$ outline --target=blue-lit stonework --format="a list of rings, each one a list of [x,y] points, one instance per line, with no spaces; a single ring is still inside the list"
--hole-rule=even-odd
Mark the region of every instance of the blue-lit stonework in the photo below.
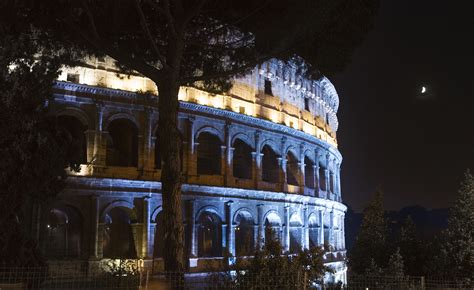
[[[217,96],[208,96],[205,105],[198,100],[204,96],[184,88],[180,94],[181,104],[179,125],[183,138],[183,212],[190,271],[203,271],[210,263],[219,264],[226,250],[235,256],[249,256],[259,243],[264,243],[268,226],[273,229],[286,251],[293,252],[300,247],[330,244],[330,250],[326,255],[327,263],[337,270],[333,279],[345,280],[344,206],[341,201],[340,172],[342,157],[337,148],[336,141],[338,96],[329,80],[311,81],[297,75],[291,67],[283,67],[282,62],[273,61],[259,67],[247,77],[237,80],[237,90],[222,98],[222,104],[217,102]],[[158,118],[157,98],[143,94],[100,86],[75,78],[74,82],[58,81],[55,87],[54,101],[49,104],[53,112],[79,142],[83,155],[83,164],[79,173],[71,173],[66,188],[55,203],[48,208],[33,210],[33,216],[37,217],[37,227],[33,229],[44,251],[51,259],[68,257],[89,262],[118,257],[143,259],[149,263],[153,259],[156,270],[161,268],[162,243],[161,210],[160,158],[156,150]],[[250,97],[238,95],[239,90],[251,90]],[[104,68],[97,66],[94,73],[99,74]]]

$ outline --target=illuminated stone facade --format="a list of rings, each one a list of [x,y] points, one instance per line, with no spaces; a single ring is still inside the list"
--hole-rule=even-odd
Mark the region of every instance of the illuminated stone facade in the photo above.
[[[316,81],[305,79],[297,66],[273,60],[260,66],[247,76],[235,80],[233,89],[227,95],[213,95],[191,88],[182,88],[179,95],[181,102],[179,125],[183,138],[183,212],[190,271],[200,271],[223,262],[224,250],[235,256],[250,256],[257,245],[264,243],[271,227],[286,251],[293,252],[298,248],[328,244],[332,248],[326,255],[327,263],[337,269],[334,279],[345,280],[344,206],[341,202],[340,171],[342,157],[338,150],[336,141],[338,97],[333,85],[326,78]],[[120,76],[114,69],[110,59],[90,59],[87,66],[65,69],[55,87],[54,101],[49,105],[61,124],[69,130],[83,153],[81,171],[70,175],[66,188],[55,203],[45,209],[34,208],[33,214],[38,220],[33,230],[46,254],[52,258],[69,257],[91,261],[119,257],[153,260],[156,270],[161,268],[163,230],[161,226],[161,159],[156,148],[158,119],[157,97],[142,92],[158,92],[152,81],[139,76]]]

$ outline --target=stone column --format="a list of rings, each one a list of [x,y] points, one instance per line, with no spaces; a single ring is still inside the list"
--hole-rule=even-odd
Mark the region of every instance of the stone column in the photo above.
[[[197,174],[197,151],[196,153],[198,143],[196,143],[194,138],[195,132],[194,124],[195,120],[195,116],[190,116],[188,119],[188,131],[189,133],[188,138],[189,142],[188,143],[189,147],[188,150],[188,175],[192,176],[196,176]]]
[[[284,209],[284,224],[283,243],[283,248],[284,252],[288,252],[290,249],[290,208],[289,206],[285,206]]]
[[[254,186],[254,190],[258,188],[258,183],[261,179],[261,173],[262,175],[261,166],[261,156],[262,154],[256,152],[252,152],[252,178]]]
[[[320,226],[319,231],[320,229],[319,238],[319,244],[323,246],[324,246],[324,239],[325,241],[324,232],[324,211],[320,209],[319,211],[320,219]]]
[[[235,257],[236,253],[235,252],[235,226],[234,226],[232,218],[233,214],[233,201],[228,201],[226,204],[226,210],[227,230],[227,248],[230,254]]]
[[[90,247],[89,258],[92,259],[97,259],[102,255],[99,255],[99,200],[99,196],[95,195],[92,195],[90,199],[91,217],[91,225],[92,233],[90,237]]]
[[[316,165],[312,165],[313,171],[313,176],[312,176],[314,188],[313,196],[315,197],[319,197],[318,188],[319,188],[317,175],[318,175],[319,167]]]
[[[286,157],[279,157],[277,158],[279,165],[279,178],[279,183],[280,191],[284,192],[287,188],[287,179],[286,164],[287,162]]]
[[[225,145],[224,150],[227,149],[224,153],[225,157],[224,156],[223,161],[224,168],[223,166],[224,181],[225,185],[231,185],[233,184],[232,180],[233,176],[233,165],[232,167],[233,159],[233,154],[234,148],[232,147],[231,140],[231,135],[230,133],[232,126],[230,122],[226,122],[224,134],[225,136]]]
[[[150,196],[145,196],[142,201],[143,203],[143,215],[142,220],[143,218],[142,237],[142,257],[145,259],[152,257],[152,248],[153,242],[154,241],[150,240],[151,235],[149,232],[153,230],[150,228]]]
[[[157,138],[153,136],[153,127],[152,129],[153,123],[153,110],[150,108],[146,108],[145,112],[146,114],[146,127],[144,133],[145,138],[144,139],[144,149],[143,147],[144,155],[144,166],[145,170],[153,170],[155,166],[154,165],[154,148],[155,142],[153,142],[154,137],[155,139]]]
[[[342,215],[341,233],[341,241],[342,245],[341,245],[343,250],[347,249],[345,247],[345,223],[344,218],[345,220],[345,215]]]
[[[302,245],[304,249],[308,249],[310,244],[309,239],[309,233],[308,214],[308,208],[306,204],[303,208],[303,228],[302,241]]]
[[[94,160],[93,165],[105,166],[106,162],[106,148],[107,146],[104,134],[108,134],[104,130],[103,126],[104,118],[104,112],[105,108],[104,104],[100,102],[96,102],[96,112],[95,133],[93,155],[92,159]]]
[[[189,216],[190,237],[190,257],[193,258],[197,257],[198,255],[197,231],[195,215],[195,201],[193,200],[189,200],[188,203],[189,207],[188,218]]]
[[[264,221],[264,214],[263,209],[264,211],[264,206],[263,204],[259,204],[257,205],[258,223],[258,231],[257,240],[258,244],[255,245],[260,248],[264,245],[264,226],[265,228]]]
[[[329,234],[329,244],[335,247],[334,238],[334,213],[333,209],[330,213],[330,217]]]
[[[305,164],[304,145],[302,142],[300,145],[300,158],[299,156],[300,162],[298,162],[298,183],[300,187],[300,193],[304,194],[304,189],[306,185],[305,182],[306,182],[305,175]]]

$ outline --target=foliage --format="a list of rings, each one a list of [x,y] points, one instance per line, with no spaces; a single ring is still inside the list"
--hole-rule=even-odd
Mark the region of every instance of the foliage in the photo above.
[[[405,220],[400,229],[397,236],[395,241],[399,251],[399,253],[403,258],[404,263],[405,267],[405,274],[412,276],[422,276],[426,270],[424,266],[424,262],[427,258],[426,256],[427,252],[426,248],[422,246],[421,240],[415,224],[409,215]]]
[[[377,190],[374,196],[363,212],[363,220],[354,245],[349,255],[349,266],[351,271],[356,274],[361,274],[365,273],[366,269],[370,268],[372,264],[378,267],[383,267],[387,264],[386,249],[387,223],[384,216],[383,199],[383,195],[381,191]]]
[[[396,278],[403,278],[405,274],[404,267],[404,263],[402,255],[400,254],[400,250],[398,247],[397,250],[390,256],[387,267],[386,266],[385,274],[388,276],[392,276]]]
[[[237,258],[236,263],[227,270],[227,279],[220,278],[221,281],[226,281],[227,284],[239,287],[267,287],[270,280],[272,285],[298,285],[303,288],[302,282],[309,286],[315,283],[321,284],[325,273],[333,273],[333,270],[324,264],[323,256],[325,251],[320,247],[313,247],[309,249],[301,249],[295,254],[291,255],[283,254],[281,243],[277,238],[267,238],[264,246],[256,251],[252,259]]]
[[[474,178],[468,170],[465,174],[464,180],[461,184],[458,197],[450,211],[450,216],[448,220],[448,228],[443,232],[441,244],[440,258],[444,275],[450,277],[461,280],[474,281],[474,206],[473,202],[474,194]]]
[[[40,45],[31,39],[31,35],[38,35],[38,32],[11,37],[0,37],[0,128],[2,133],[0,137],[0,153],[2,157],[0,164],[0,228],[2,229],[0,237],[0,261],[9,265],[21,266],[25,265],[34,266],[42,262],[35,243],[26,233],[24,218],[21,213],[24,205],[28,202],[35,203],[41,203],[46,202],[55,196],[62,188],[66,177],[65,168],[70,165],[69,147],[73,145],[64,131],[60,130],[53,118],[48,117],[48,101],[52,96],[52,83],[57,78],[58,70],[60,63],[58,54],[51,51],[51,47]]]

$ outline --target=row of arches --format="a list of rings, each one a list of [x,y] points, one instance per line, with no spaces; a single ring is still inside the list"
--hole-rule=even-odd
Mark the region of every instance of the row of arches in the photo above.
[[[284,156],[279,155],[272,145],[268,143],[262,146],[258,155],[261,156],[260,167],[261,180],[270,183],[284,182],[289,185],[302,186],[312,189],[318,189],[335,193],[336,179],[336,173],[322,161],[316,163],[305,153],[303,157],[303,167],[293,150],[288,150]],[[135,123],[125,118],[117,118],[110,121],[105,129],[106,134],[103,135],[105,148],[105,166],[138,167],[139,141],[138,129]],[[223,142],[216,133],[208,129],[198,133],[195,141],[196,151],[196,175],[223,175],[222,161],[223,157]],[[73,153],[75,163],[82,164],[87,163],[87,140],[86,135],[88,128],[79,118],[69,115],[59,115],[57,119],[60,126],[64,129],[71,144],[70,149]],[[254,178],[253,174],[255,149],[245,139],[237,135],[232,142],[231,174],[236,178],[249,180]],[[158,137],[154,136],[154,167],[159,170],[162,166],[162,161]],[[180,151],[183,155],[183,146]],[[300,179],[301,175],[305,178]]]
[[[49,210],[44,226],[43,249],[46,256],[54,258],[64,257],[73,258],[79,258],[84,256],[83,239],[84,221],[78,210],[71,206],[58,206]],[[110,209],[104,216],[101,230],[100,246],[103,258],[135,258],[139,257],[136,241],[137,236],[135,218],[132,210],[121,205]],[[219,257],[223,255],[223,234],[223,222],[218,214],[212,211],[205,210],[197,217],[195,225],[188,230],[194,229],[196,236],[197,257]],[[233,219],[234,247],[236,256],[248,256],[253,254],[258,244],[258,224],[250,212],[246,210],[238,210]],[[330,223],[329,218],[324,218],[322,224],[318,215],[313,213],[309,216],[307,222],[309,247],[319,246],[323,242],[328,244],[330,235]],[[282,219],[276,212],[270,211],[263,219],[264,230],[262,238],[265,243],[271,238],[282,241],[284,236]],[[298,214],[292,214],[289,220],[289,252],[294,253],[303,247],[303,222]],[[159,258],[163,256],[164,250],[164,235],[162,215],[160,211],[154,219],[153,237],[153,256]],[[188,237],[186,241],[189,249],[192,242]],[[323,230],[324,241],[321,241],[321,230]]]

